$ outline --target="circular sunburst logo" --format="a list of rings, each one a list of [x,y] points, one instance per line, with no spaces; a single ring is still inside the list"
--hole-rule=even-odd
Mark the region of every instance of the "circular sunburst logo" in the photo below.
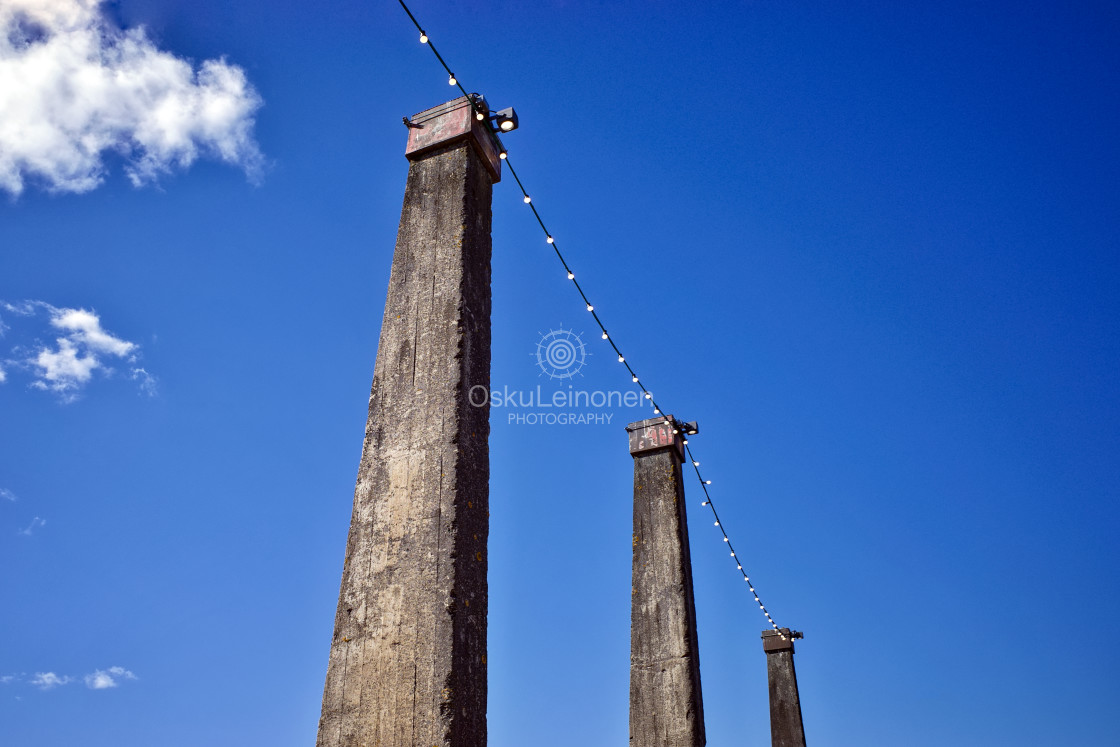
[[[551,378],[571,378],[578,374],[585,364],[588,353],[580,336],[573,331],[561,328],[545,333],[537,344],[535,355],[536,361],[543,374]]]

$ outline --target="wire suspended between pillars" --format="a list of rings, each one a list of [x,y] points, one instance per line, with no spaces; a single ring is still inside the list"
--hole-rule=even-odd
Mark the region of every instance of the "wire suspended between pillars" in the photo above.
[[[672,426],[674,434],[678,433],[684,424],[671,419],[660,406],[611,336],[587,294],[560,250],[555,238],[548,228],[508,156],[508,151],[494,130],[494,135],[499,145],[499,157],[506,161],[506,166],[522,193],[523,201],[531,210],[545,237],[546,243],[550,245],[589,313],[600,330],[602,339],[608,343],[617,357],[617,362],[624,367],[645,398],[652,405],[654,414],[665,417],[665,422]],[[727,532],[719,517],[709,491],[712,480],[704,478],[700,468],[700,462],[694,457],[687,437],[682,440],[704,495],[702,504],[711,510],[715,526],[720,532],[729,554],[770,626],[784,641],[785,635],[776,623],[762,601],[747,571],[738,557]],[[429,36],[403,0],[398,0],[419,33],[419,42],[429,47],[447,74],[449,85],[457,86],[470,103],[472,110],[480,121],[488,117],[478,106],[474,97],[466,90],[437,49]]]

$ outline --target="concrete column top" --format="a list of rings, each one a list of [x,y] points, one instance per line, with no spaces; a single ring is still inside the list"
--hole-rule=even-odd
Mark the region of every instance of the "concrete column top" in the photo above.
[[[501,161],[497,142],[490,130],[489,120],[478,120],[467,97],[461,97],[416,114],[408,122],[408,139],[406,147],[406,155],[409,160],[416,160],[434,150],[462,140],[468,140],[472,145],[487,168],[494,183],[500,182],[501,173]],[[488,110],[484,99],[479,96],[474,102],[484,115],[488,115]]]

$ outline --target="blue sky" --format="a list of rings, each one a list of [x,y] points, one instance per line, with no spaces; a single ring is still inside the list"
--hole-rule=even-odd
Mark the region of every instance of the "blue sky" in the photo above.
[[[1117,570],[1120,324],[1118,10],[1103,3],[1062,4],[718,3],[415,3],[411,7],[466,87],[519,112],[522,127],[505,138],[515,167],[619,346],[666,408],[702,427],[692,443],[734,545],[778,623],[805,631],[796,659],[808,738],[818,745],[1113,745],[1120,741]],[[16,745],[307,745],[314,739],[379,328],[407,167],[401,118],[453,98],[444,73],[397,4],[0,0],[0,309],[0,743]],[[519,425],[495,407],[491,439],[489,730],[491,746],[627,743],[631,466],[623,426],[649,411],[622,407],[604,425]],[[507,175],[494,192],[494,386],[627,391],[629,386]],[[687,484],[708,744],[769,744],[762,631],[765,626],[691,483]],[[580,334],[591,355],[576,379],[544,378],[533,356],[542,334],[562,328]]]

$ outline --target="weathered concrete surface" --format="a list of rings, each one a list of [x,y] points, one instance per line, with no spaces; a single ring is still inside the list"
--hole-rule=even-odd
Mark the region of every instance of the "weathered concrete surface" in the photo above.
[[[317,747],[482,747],[486,742],[487,669],[486,665],[489,406],[473,407],[467,397],[472,386],[489,387],[490,347],[491,176],[468,141],[463,140],[424,154],[410,166],[379,343],[318,734]]]
[[[663,428],[664,417],[627,425],[634,461],[634,510],[630,700],[630,746],[635,747],[700,747],[706,743],[703,715],[695,609],[681,467],[681,441]],[[673,441],[664,447],[666,432]]]
[[[781,628],[784,640],[776,630],[762,631],[763,646],[766,653],[769,688],[770,716],[772,740],[772,747],[806,747],[793,655],[794,651],[793,637],[800,637],[800,633],[792,632],[787,628]]]

